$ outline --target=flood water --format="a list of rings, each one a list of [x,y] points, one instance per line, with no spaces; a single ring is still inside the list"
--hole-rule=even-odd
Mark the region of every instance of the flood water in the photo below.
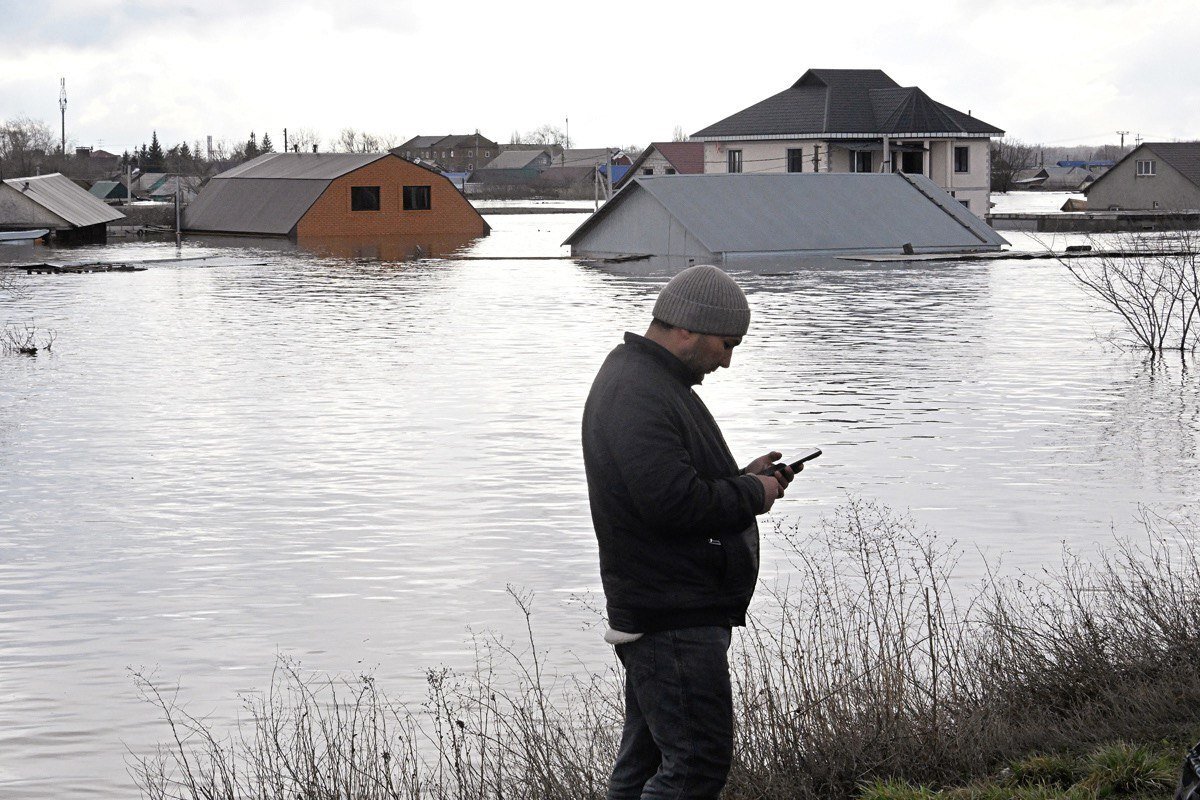
[[[58,333],[50,354],[0,357],[0,798],[123,798],[135,795],[124,758],[168,737],[151,708],[138,702],[129,669],[145,669],[179,690],[190,711],[223,724],[236,712],[238,693],[265,688],[280,653],[335,674],[374,669],[386,693],[419,699],[426,667],[469,665],[468,628],[516,631],[522,622],[504,592],[507,584],[536,592],[534,625],[568,670],[609,663],[590,610],[572,598],[600,593],[578,438],[581,407],[596,367],[625,330],[643,331],[663,276],[637,277],[565,260],[530,260],[565,253],[559,244],[584,216],[492,215],[493,234],[447,260],[397,263],[313,255],[288,243],[187,241],[181,254],[200,261],[155,263],[138,273],[17,276],[19,295],[0,300],[0,321],[30,322]],[[1012,571],[1056,561],[1064,541],[1088,553],[1131,525],[1140,503],[1167,512],[1200,498],[1200,385],[1177,357],[1156,368],[1097,339],[1113,326],[1052,261],[988,261],[973,263],[861,265],[739,276],[753,307],[752,329],[729,369],[709,378],[700,390],[742,462],[768,450],[825,449],[771,517],[807,527],[851,496],[879,500],[963,545],[962,581],[978,578],[985,556]],[[174,259],[171,244],[134,243],[65,252],[3,247],[0,260]],[[788,569],[775,539],[766,533],[764,577]]]

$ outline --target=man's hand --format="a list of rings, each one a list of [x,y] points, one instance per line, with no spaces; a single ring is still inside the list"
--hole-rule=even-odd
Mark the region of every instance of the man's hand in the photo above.
[[[782,488],[786,488],[795,477],[795,472],[787,464],[776,464],[782,456],[782,452],[772,451],[753,460],[744,470],[745,474],[757,475],[770,471],[778,480]],[[803,470],[803,463],[798,471]],[[779,467],[773,470],[772,467]]]
[[[773,476],[755,474],[755,476],[762,484],[764,491],[764,496],[763,507],[759,513],[765,513],[770,510],[775,500],[783,496],[785,486]]]

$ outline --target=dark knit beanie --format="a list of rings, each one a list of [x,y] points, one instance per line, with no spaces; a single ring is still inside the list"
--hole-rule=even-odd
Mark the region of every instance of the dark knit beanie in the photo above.
[[[744,336],[749,327],[750,311],[745,295],[735,281],[719,268],[709,265],[696,265],[681,272],[671,279],[662,290],[654,306],[653,317],[667,324],[697,333],[725,336]]]

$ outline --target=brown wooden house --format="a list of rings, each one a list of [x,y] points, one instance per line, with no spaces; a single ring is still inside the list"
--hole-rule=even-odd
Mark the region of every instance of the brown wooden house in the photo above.
[[[393,154],[307,153],[268,153],[213,177],[184,213],[184,229],[190,232],[301,237],[468,237],[484,236],[491,230],[480,214],[455,186],[439,173]]]

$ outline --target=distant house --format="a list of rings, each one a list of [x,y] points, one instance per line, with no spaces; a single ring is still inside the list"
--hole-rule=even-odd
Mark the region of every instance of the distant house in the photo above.
[[[979,216],[987,213],[990,203],[990,139],[1005,132],[979,119],[933,100],[918,87],[902,87],[878,69],[810,69],[787,89],[693,134],[690,139],[705,143],[705,172],[901,172],[926,176]]]
[[[549,168],[552,163],[551,153],[547,150],[520,149],[503,151],[483,167],[474,171],[471,176],[471,183],[482,191],[495,193],[513,190],[517,187],[528,187],[536,180],[541,172]]]
[[[169,176],[158,184],[148,195],[150,200],[161,202],[174,202],[178,187],[178,194],[181,203],[185,204],[189,203],[197,196],[202,179],[197,177],[189,176]]]
[[[1200,209],[1200,142],[1156,143],[1145,142],[1136,148],[1093,182],[1086,190],[1089,210],[1154,210],[1179,211]]]
[[[629,170],[621,179],[618,187],[624,185],[634,176],[642,176],[684,174],[696,174],[704,172],[704,143],[700,142],[654,142],[644,149],[632,163]]]
[[[554,157],[552,166],[561,167],[585,167],[592,168],[611,163],[615,165],[629,165],[632,161],[629,156],[619,149],[601,148],[566,148]]]
[[[1028,189],[1036,189],[1050,191],[1082,191],[1096,179],[1096,174],[1081,166],[1068,166],[1054,165],[1017,170],[1012,180],[1013,186]]]
[[[53,231],[56,239],[76,243],[89,243],[104,242],[107,237],[107,224],[122,219],[125,215],[109,206],[60,173],[52,173],[47,175],[0,180],[0,230],[13,230],[47,228]]]
[[[392,154],[308,153],[268,153],[211,178],[184,214],[184,230],[195,232],[302,237],[457,236],[485,236],[491,229],[467,199],[442,174]]]
[[[716,174],[637,177],[566,239],[573,256],[592,258],[650,257],[665,260],[674,268],[694,263],[792,263],[800,259],[862,254],[932,253],[997,250],[1007,242],[950,195],[924,176],[900,174]]]
[[[412,160],[418,159],[433,162],[446,172],[467,173],[482,167],[500,153],[500,146],[495,142],[477,133],[462,135],[418,136],[391,150],[393,154]]]
[[[134,175],[132,186],[135,196],[142,197],[148,197],[153,191],[161,186],[169,177],[167,173],[159,172],[139,172]]]
[[[130,200],[131,196],[127,187],[123,181],[119,180],[99,180],[94,183],[89,190],[89,194],[101,200],[114,202]]]

